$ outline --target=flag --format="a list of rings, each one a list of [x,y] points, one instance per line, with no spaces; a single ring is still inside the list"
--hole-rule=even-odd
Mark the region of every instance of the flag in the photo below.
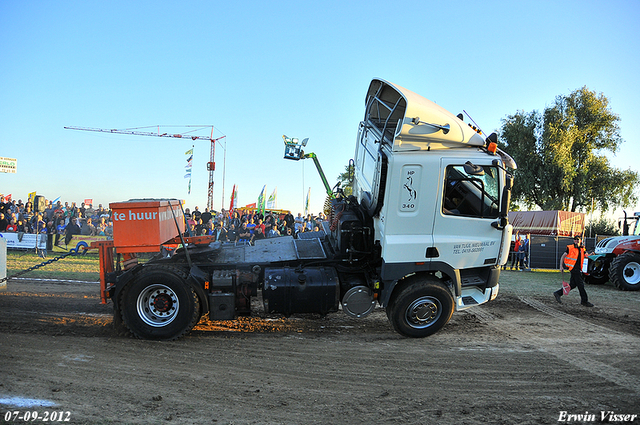
[[[192,169],[193,151],[193,147],[189,150],[184,153],[188,156],[187,161],[186,159],[187,165],[185,166],[186,172],[184,179],[188,178],[189,179],[188,188],[188,194],[190,194],[191,188],[191,177]]]
[[[277,186],[273,191],[271,195],[269,197],[267,201],[267,208],[270,209],[276,209],[277,207]]]
[[[258,198],[257,206],[258,210],[258,214],[259,213],[263,214],[264,212],[266,199],[265,197],[265,193],[266,185],[264,185],[260,194]]]
[[[306,199],[305,206],[305,215],[306,217],[309,213],[309,207],[310,191],[310,187],[309,187]]]
[[[28,201],[32,203],[32,205],[35,199],[36,193],[37,192],[32,192],[28,194]]]
[[[5,200],[7,203],[12,201],[12,194],[9,194],[5,196]]]
[[[233,212],[237,207],[237,196],[236,185],[234,185],[232,191],[230,203],[229,212],[230,217],[233,217]]]
[[[236,187],[235,195],[233,201],[234,210],[238,208],[238,194],[239,192],[237,188]]]

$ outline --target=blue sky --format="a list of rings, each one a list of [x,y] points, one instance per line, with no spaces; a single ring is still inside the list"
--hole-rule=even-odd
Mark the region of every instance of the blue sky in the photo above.
[[[224,2],[220,1],[0,1],[0,157],[18,158],[18,174],[0,174],[0,192],[24,199],[31,192],[78,203],[87,198],[103,204],[135,198],[176,197],[203,210],[207,201],[209,142],[195,141],[191,194],[187,194],[185,151],[191,148],[191,141],[64,130],[65,126],[117,129],[162,125],[215,125],[214,137],[227,136],[216,151],[214,207],[220,210],[224,180],[224,207],[228,207],[233,184],[238,185],[240,205],[255,202],[264,184],[268,193],[278,187],[278,207],[303,212],[304,196],[311,187],[311,212],[321,211],[325,191],[311,161],[284,161],[282,135],[310,139],[306,150],[316,153],[331,183],[353,156],[358,123],[363,118],[365,93],[372,78],[383,78],[429,98],[454,113],[466,110],[486,133],[499,129],[503,118],[518,111],[542,110],[560,96],[583,86],[609,97],[611,109],[620,116],[621,133],[626,142],[611,161],[617,168],[639,170],[638,153],[640,145],[635,127],[640,121],[638,105],[640,57],[640,0],[535,2],[325,1]]]

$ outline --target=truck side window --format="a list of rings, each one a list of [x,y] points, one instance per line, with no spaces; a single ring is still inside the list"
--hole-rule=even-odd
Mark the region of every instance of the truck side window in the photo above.
[[[449,165],[446,170],[445,185],[442,209],[443,214],[450,215],[457,215],[469,217],[489,218],[496,219],[499,213],[498,172],[497,167],[484,166],[484,175],[480,176],[471,175],[467,175],[462,165]]]

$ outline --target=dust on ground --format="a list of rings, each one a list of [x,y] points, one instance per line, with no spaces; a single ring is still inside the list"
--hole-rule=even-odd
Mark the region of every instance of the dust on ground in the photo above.
[[[143,341],[116,335],[112,325],[112,305],[100,305],[98,283],[33,280],[10,280],[6,292],[0,292],[0,422],[13,416],[33,410],[41,415],[61,414],[73,424],[179,424],[534,424],[607,422],[613,412],[639,423],[640,407],[640,292],[622,292],[610,285],[586,286],[594,308],[584,308],[574,290],[558,305],[550,293],[561,286],[559,273],[502,272],[500,295],[493,303],[456,313],[448,325],[436,335],[423,339],[407,339],[392,331],[382,308],[359,320],[340,313],[325,316],[305,315],[286,318],[261,314],[258,303],[254,316],[226,322],[212,322],[204,318],[187,337],[171,342]]]

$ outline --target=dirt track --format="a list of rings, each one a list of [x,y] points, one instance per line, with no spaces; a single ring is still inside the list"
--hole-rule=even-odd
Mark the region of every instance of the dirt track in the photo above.
[[[621,292],[610,286],[587,286],[594,309],[580,307],[578,294],[571,293],[559,306],[550,294],[558,287],[559,274],[504,272],[501,281],[501,293],[494,303],[453,315],[452,321],[437,335],[420,340],[403,338],[392,331],[382,309],[363,319],[352,319],[339,312],[325,318],[305,317],[285,320],[259,317],[232,326],[204,321],[187,337],[175,342],[149,342],[116,336],[112,328],[111,305],[99,305],[98,284],[11,280],[5,293],[0,291],[0,423],[8,411],[70,412],[63,417],[73,424],[113,423],[274,424],[552,424],[575,415],[589,415],[583,423],[600,423],[601,411],[640,416],[640,293]],[[20,397],[54,404],[20,407]],[[559,423],[582,423],[574,420]]]

